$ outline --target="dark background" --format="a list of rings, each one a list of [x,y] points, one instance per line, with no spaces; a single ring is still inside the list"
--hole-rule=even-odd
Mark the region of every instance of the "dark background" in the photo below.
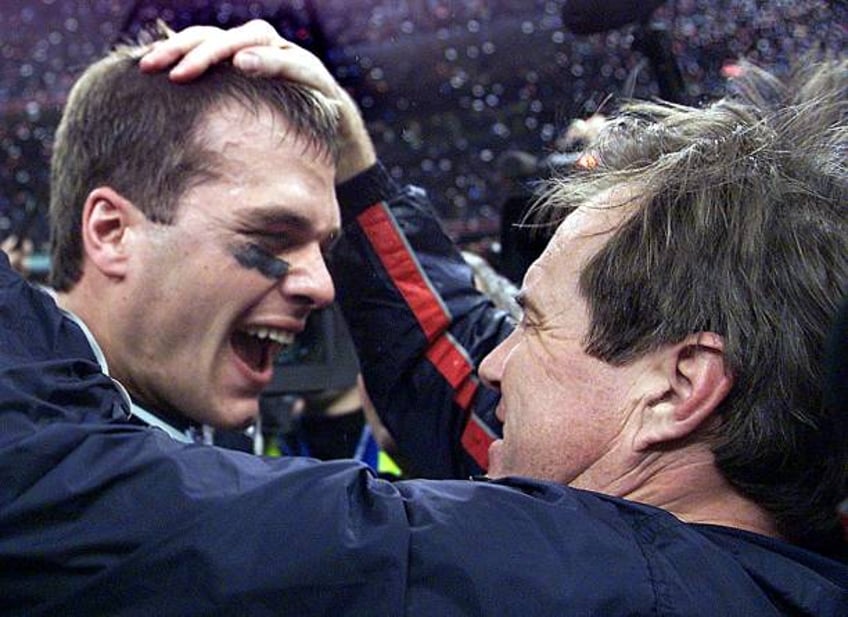
[[[629,24],[588,34],[575,34],[568,26],[569,8],[593,3],[563,0],[257,0],[253,1],[143,0],[136,2],[117,0],[3,0],[0,10],[0,238],[13,233],[29,235],[41,251],[47,241],[48,165],[52,134],[68,90],[80,71],[117,41],[134,36],[158,16],[176,28],[199,22],[229,26],[257,16],[271,21],[283,33],[321,55],[360,102],[380,153],[395,178],[428,187],[454,238],[464,241],[496,233],[502,196],[495,179],[494,164],[501,152],[516,148],[547,155],[571,119],[612,108],[622,95],[658,96],[670,66],[678,71],[679,99],[694,102],[721,95],[724,81],[721,68],[742,56],[783,72],[791,59],[814,46],[843,51],[846,39],[847,3],[818,0],[669,0],[660,4],[646,25]],[[657,64],[657,49],[673,64]],[[610,7],[616,0],[599,0],[595,5]]]

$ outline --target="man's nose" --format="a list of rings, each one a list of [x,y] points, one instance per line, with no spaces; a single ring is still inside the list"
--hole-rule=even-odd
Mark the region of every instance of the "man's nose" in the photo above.
[[[323,254],[318,243],[307,247],[290,257],[290,268],[288,272],[281,280],[279,286],[282,294],[298,298],[300,303],[308,304],[312,308],[322,308],[332,303],[335,293],[334,285]]]
[[[505,360],[514,346],[514,342],[515,332],[513,332],[497,346],[484,357],[478,369],[478,375],[485,384],[489,387],[499,391],[502,377]]]

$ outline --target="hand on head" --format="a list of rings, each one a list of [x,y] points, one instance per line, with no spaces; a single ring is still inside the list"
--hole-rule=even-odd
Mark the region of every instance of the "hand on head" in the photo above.
[[[266,77],[279,77],[319,91],[336,106],[340,115],[340,158],[337,168],[336,180],[339,184],[376,163],[376,154],[356,103],[335,79],[319,58],[307,50],[281,37],[269,23],[259,20],[254,20],[227,31],[211,26],[192,26],[154,43],[139,63],[141,70],[148,72],[161,71],[170,68],[169,75],[174,82],[187,82],[198,77],[214,64],[231,59],[234,65],[248,74]]]

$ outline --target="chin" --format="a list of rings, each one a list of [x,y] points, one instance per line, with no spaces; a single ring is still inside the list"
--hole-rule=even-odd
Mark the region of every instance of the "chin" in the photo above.
[[[504,469],[503,453],[502,449],[503,445],[502,440],[498,440],[489,447],[489,464],[487,474],[488,477],[494,479],[501,478],[509,475]]]
[[[216,412],[206,417],[205,423],[218,429],[227,430],[241,430],[247,428],[255,422],[259,414],[259,409],[258,400],[253,400],[249,402],[242,400],[238,400],[216,406]]]

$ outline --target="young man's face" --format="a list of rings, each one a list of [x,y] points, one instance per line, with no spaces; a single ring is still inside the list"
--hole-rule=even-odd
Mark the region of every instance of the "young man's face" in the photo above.
[[[135,266],[126,291],[132,301],[122,326],[126,338],[106,352],[113,372],[142,404],[156,409],[175,410],[192,419],[218,427],[235,428],[250,422],[258,414],[258,395],[272,378],[272,358],[303,329],[308,313],[333,301],[334,290],[323,256],[339,232],[340,220],[334,185],[335,165],[285,128],[284,120],[266,111],[251,113],[235,107],[211,112],[202,130],[204,146],[220,156],[216,178],[193,185],[181,198],[173,225],[144,224],[134,251]]]

